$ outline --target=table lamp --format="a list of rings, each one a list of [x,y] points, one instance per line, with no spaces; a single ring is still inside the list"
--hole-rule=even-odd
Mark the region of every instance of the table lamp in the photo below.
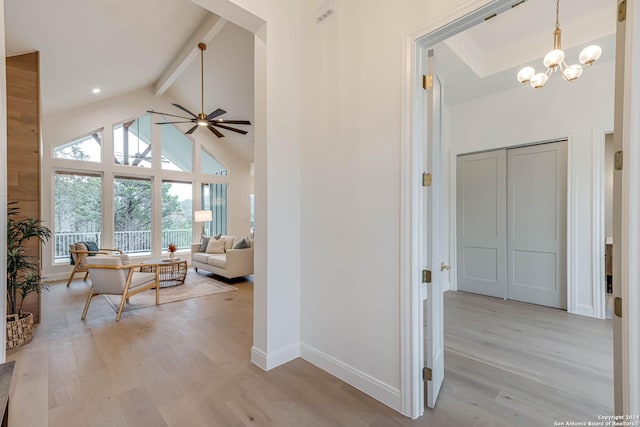
[[[198,211],[194,211],[194,222],[198,223],[202,223],[202,236],[206,235],[205,234],[205,227],[204,223],[207,222],[212,221],[212,211],[208,210],[196,210]]]

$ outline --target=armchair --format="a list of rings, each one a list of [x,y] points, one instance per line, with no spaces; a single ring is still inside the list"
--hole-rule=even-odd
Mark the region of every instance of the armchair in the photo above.
[[[102,256],[100,257],[91,257],[86,260],[87,268],[91,273],[91,277],[92,285],[89,291],[83,311],[81,319],[85,319],[92,299],[94,296],[102,294],[117,295],[122,295],[122,297],[115,321],[119,321],[125,304],[131,296],[144,291],[155,288],[155,303],[159,305],[159,270],[157,267],[154,272],[139,272],[140,268],[144,266],[149,268],[149,264],[135,264],[123,265],[119,256]]]
[[[76,273],[86,273],[83,279],[85,282],[89,274],[86,262],[87,257],[99,254],[104,255],[108,255],[119,254],[121,257],[123,253],[120,249],[98,248],[96,244],[92,242],[86,242],[89,243],[93,243],[93,246],[98,250],[90,250],[86,243],[79,242],[74,244],[69,244],[69,250],[71,258],[71,262],[74,266],[69,277],[66,285],[68,288]]]

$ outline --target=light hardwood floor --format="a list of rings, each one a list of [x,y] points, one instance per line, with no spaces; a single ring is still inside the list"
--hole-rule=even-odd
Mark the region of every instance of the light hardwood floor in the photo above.
[[[499,426],[552,425],[553,418],[564,419],[611,412],[610,354],[602,348],[612,342],[609,323],[576,317],[558,311],[460,293],[446,295],[446,378],[436,410],[415,421],[404,417],[301,359],[264,373],[249,362],[252,333],[252,283],[236,284],[240,291],[213,295],[124,313],[122,320],[116,323],[114,310],[100,297],[93,302],[86,321],[79,320],[87,287],[78,279],[67,289],[63,283],[52,285],[43,297],[43,323],[38,327],[33,343],[8,353],[8,360],[16,360],[10,411],[10,426],[241,426],[389,426],[412,425],[445,426]],[[601,359],[606,372],[598,378],[598,364]],[[507,321],[498,320],[505,314]]]

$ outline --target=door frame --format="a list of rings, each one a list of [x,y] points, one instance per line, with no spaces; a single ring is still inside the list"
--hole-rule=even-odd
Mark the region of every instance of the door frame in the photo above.
[[[605,139],[607,134],[612,134],[614,130],[612,127],[597,126],[593,128],[593,137],[592,158],[593,164],[592,203],[593,226],[592,235],[592,277],[600,279],[593,282],[592,294],[594,311],[593,316],[602,319],[606,318],[606,287],[604,284],[606,279],[605,270],[605,175],[606,168],[605,161],[605,149],[606,151]]]
[[[420,272],[423,263],[419,260],[420,248],[419,240],[421,188],[420,178],[424,169],[423,161],[419,153],[422,153],[425,110],[422,94],[421,77],[425,72],[421,63],[422,53],[439,42],[483,21],[483,17],[511,9],[512,0],[490,0],[478,5],[478,1],[468,0],[456,9],[436,18],[405,36],[403,51],[404,64],[402,88],[401,182],[400,255],[400,323],[401,413],[416,419],[424,413],[424,402],[421,398],[423,360],[424,356],[424,334],[422,322],[422,296],[420,282]],[[442,193],[442,181],[431,184],[438,186]]]
[[[420,219],[417,214],[419,203],[419,177],[423,170],[422,160],[415,155],[418,144],[422,143],[421,127],[425,109],[420,100],[422,67],[419,61],[421,49],[425,49],[480,22],[485,16],[510,8],[512,2],[503,0],[489,0],[479,5],[477,1],[469,0],[450,12],[436,18],[405,36],[403,51],[404,62],[403,67],[401,112],[402,122],[401,146],[400,253],[400,375],[401,411],[414,419],[424,414],[424,402],[420,400],[422,383],[421,374],[424,350],[423,324],[419,323],[422,302],[419,281],[420,273],[419,242],[413,231],[418,230]],[[628,237],[623,241],[622,256],[624,267],[622,280],[623,314],[623,408],[627,414],[640,414],[640,324],[640,312],[629,309],[640,306],[640,289],[630,287],[630,283],[640,283],[640,265],[636,262],[640,257],[640,123],[634,123],[629,119],[640,114],[640,50],[631,48],[640,45],[640,30],[634,31],[636,25],[640,28],[640,5],[627,1],[627,16],[626,35],[628,41],[625,58],[625,89],[630,96],[624,106],[624,128],[623,145],[625,161],[623,179],[625,199],[622,209],[624,234]],[[571,136],[569,136],[569,158],[571,159]],[[571,234],[567,245],[572,244]],[[443,186],[440,182],[432,184]]]

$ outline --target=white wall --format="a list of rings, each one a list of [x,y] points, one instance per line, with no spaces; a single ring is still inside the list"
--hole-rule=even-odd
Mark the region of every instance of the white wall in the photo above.
[[[302,23],[300,19],[302,3],[298,0],[191,0],[196,3],[248,30],[255,32],[255,133],[256,137],[255,156],[255,210],[256,226],[254,298],[254,338],[251,361],[266,370],[300,356],[300,243],[300,200],[301,192],[300,183],[301,117],[301,67],[303,62],[301,40]]]
[[[108,153],[112,153],[112,128],[114,124],[144,115],[146,110],[168,111],[172,102],[177,102],[167,94],[160,97],[155,96],[151,87],[126,94],[109,98],[78,108],[45,115],[43,121],[42,217],[47,224],[53,227],[53,171],[58,170],[78,170],[88,168],[103,174],[103,195],[104,201],[103,212],[108,212],[112,203],[111,197],[113,193],[112,176],[117,173],[150,175],[158,184],[164,178],[193,182],[194,196],[196,207],[200,205],[200,182],[228,183],[227,234],[248,236],[250,227],[249,195],[251,190],[250,163],[240,156],[230,147],[231,141],[219,140],[206,130],[198,130],[192,135],[196,141],[193,147],[195,155],[194,169],[196,180],[193,173],[162,170],[158,160],[152,168],[140,168],[115,165],[111,157]],[[103,164],[52,158],[53,147],[104,127],[103,138]],[[228,176],[206,176],[199,173],[200,146],[205,148],[228,169]],[[44,246],[43,255],[43,278],[48,279],[60,278],[68,275],[69,265],[53,265],[52,242]],[[103,215],[103,234],[105,238],[105,246],[109,245],[114,226]],[[159,205],[161,194],[159,184],[154,186],[153,198]],[[155,219],[153,233],[159,233],[161,229],[159,214]],[[157,142],[158,126],[152,125],[152,138]],[[194,223],[194,237],[197,238],[201,225]],[[159,248],[154,248],[153,256],[160,256]],[[154,148],[154,156],[159,154],[159,150]],[[153,215],[157,215],[157,210],[153,208]]]
[[[469,2],[432,0],[409,0],[396,7],[387,2],[335,0],[336,12],[320,24],[315,24],[315,11],[320,2],[305,2],[301,19],[304,25],[302,73],[302,144],[301,149],[302,203],[301,244],[302,280],[301,299],[303,356],[398,410],[400,406],[400,252],[402,96],[403,68],[407,58],[403,50],[405,38],[417,28]]]
[[[578,83],[570,84],[557,77],[552,79],[543,90],[535,91],[528,87],[522,87],[456,105],[450,107],[451,181],[455,182],[455,156],[459,154],[532,143],[570,137],[569,150],[569,174],[568,193],[574,200],[575,211],[568,218],[568,228],[573,230],[574,242],[568,241],[568,250],[575,249],[575,264],[568,262],[577,286],[576,306],[568,309],[581,315],[595,316],[593,285],[598,280],[592,276],[592,249],[594,241],[592,215],[593,168],[592,153],[594,141],[594,128],[612,129],[613,125],[614,75],[614,63],[608,62],[587,69]]]

